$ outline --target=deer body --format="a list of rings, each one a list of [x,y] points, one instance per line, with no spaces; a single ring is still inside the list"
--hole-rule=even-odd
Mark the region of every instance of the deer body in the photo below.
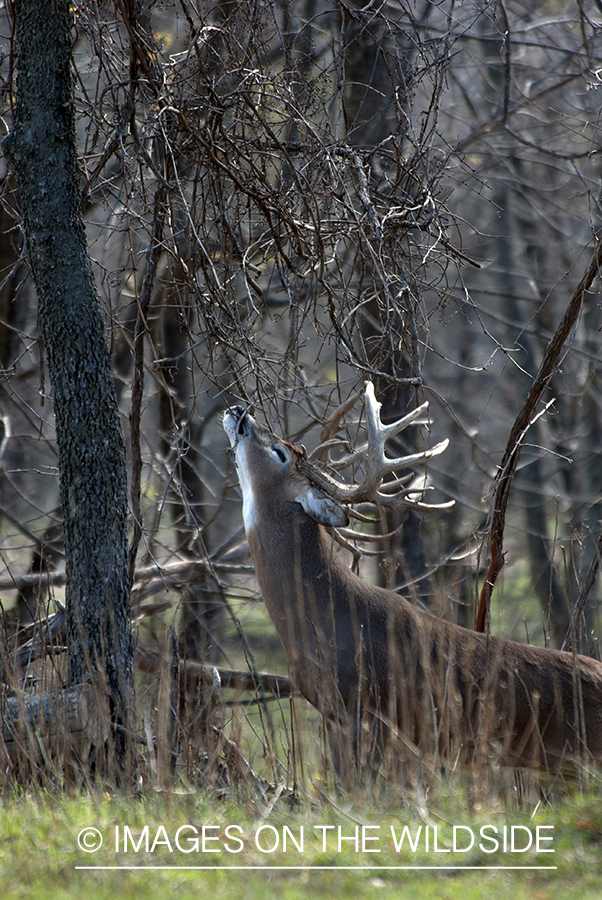
[[[399,737],[422,749],[435,746],[441,752],[459,754],[468,762],[495,752],[502,763],[515,766],[554,768],[585,749],[596,759],[602,762],[602,664],[589,658],[530,646],[470,631],[426,613],[396,593],[368,584],[353,573],[340,558],[329,529],[346,525],[347,515],[336,501],[307,477],[303,454],[258,423],[239,406],[226,411],[223,424],[233,448],[243,492],[243,516],[258,583],[268,611],[284,647],[292,680],[303,695],[331,721],[350,728],[357,746],[358,722],[368,714],[385,743]]]

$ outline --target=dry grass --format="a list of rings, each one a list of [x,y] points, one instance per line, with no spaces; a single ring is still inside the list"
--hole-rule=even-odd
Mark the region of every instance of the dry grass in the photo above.
[[[79,793],[91,788],[123,786],[136,793],[152,791],[198,791],[221,800],[269,802],[272,797],[290,797],[301,803],[318,798],[347,797],[358,803],[390,809],[402,806],[416,810],[453,784],[461,790],[468,808],[495,803],[509,808],[536,807],[577,788],[585,790],[598,783],[599,773],[589,765],[586,756],[561,774],[517,772],[499,765],[483,719],[481,733],[475,736],[471,765],[463,765],[452,722],[447,722],[446,741],[441,740],[442,718],[433,715],[434,697],[424,715],[431,722],[432,738],[427,747],[414,744],[409,736],[390,729],[384,754],[376,732],[364,722],[356,766],[349,736],[333,727],[327,729],[319,714],[299,696],[281,697],[263,690],[251,693],[181,677],[186,665],[178,662],[174,630],[165,630],[159,671],[137,675],[136,725],[129,734],[129,757],[118,760],[113,749],[110,705],[101,681],[67,691],[64,654],[49,651],[31,664],[26,675],[14,668],[15,648],[5,639],[3,655],[6,682],[3,697],[3,739],[0,743],[0,790],[7,795],[33,787]]]

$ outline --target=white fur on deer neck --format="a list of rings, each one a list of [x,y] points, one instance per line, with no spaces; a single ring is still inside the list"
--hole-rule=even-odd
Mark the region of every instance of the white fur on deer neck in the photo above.
[[[253,490],[252,478],[248,461],[245,442],[239,440],[240,435],[238,427],[243,411],[240,407],[234,407],[225,411],[223,422],[223,426],[229,439],[233,453],[242,493],[243,505],[243,521],[247,534],[257,525],[257,508]]]
[[[253,491],[252,480],[246,458],[246,451],[245,446],[242,442],[236,446],[235,460],[242,493],[243,507],[243,521],[247,534],[257,525],[257,509]]]

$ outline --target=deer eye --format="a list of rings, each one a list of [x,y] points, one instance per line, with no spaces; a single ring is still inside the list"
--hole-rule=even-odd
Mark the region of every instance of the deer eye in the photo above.
[[[273,445],[271,448],[272,452],[277,456],[281,463],[287,463],[287,457],[284,451],[277,445]]]

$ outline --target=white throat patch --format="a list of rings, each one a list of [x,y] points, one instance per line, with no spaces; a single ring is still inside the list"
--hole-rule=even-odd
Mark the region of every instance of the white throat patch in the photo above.
[[[235,460],[242,492],[243,506],[243,518],[245,529],[247,533],[256,525],[257,519],[257,510],[252,488],[252,481],[247,466],[245,447],[243,443],[239,441],[236,445],[235,450]]]

